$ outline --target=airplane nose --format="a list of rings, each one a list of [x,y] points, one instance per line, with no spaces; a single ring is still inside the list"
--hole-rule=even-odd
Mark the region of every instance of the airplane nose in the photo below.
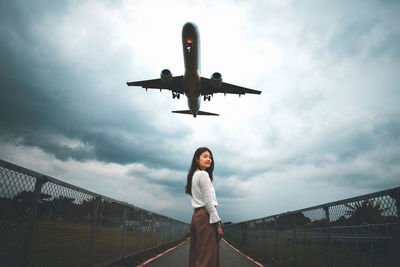
[[[191,22],[187,22],[183,27],[183,28],[182,32],[192,36],[193,35],[195,34],[197,30],[197,26],[193,23]]]
[[[193,24],[195,23],[189,22],[187,22],[183,27],[184,30],[193,30],[197,27]]]

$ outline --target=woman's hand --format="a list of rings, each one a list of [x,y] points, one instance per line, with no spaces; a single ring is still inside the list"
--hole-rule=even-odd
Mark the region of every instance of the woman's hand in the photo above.
[[[221,223],[219,220],[216,224],[217,230],[217,240],[219,241],[224,235],[222,228]]]

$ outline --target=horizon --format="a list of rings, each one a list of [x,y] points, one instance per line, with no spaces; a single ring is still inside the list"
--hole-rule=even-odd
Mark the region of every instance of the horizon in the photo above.
[[[253,218],[243,221],[227,221],[221,220],[221,224],[233,224],[242,223],[248,221],[256,220],[285,215],[293,214],[299,211],[306,210],[311,210],[325,206],[339,205],[338,203],[342,204],[346,202],[355,201],[353,200],[361,198],[365,199],[374,197],[370,195],[381,194],[391,190],[399,189],[400,186],[396,186],[398,187],[389,188],[357,196],[352,196],[348,198],[344,199],[340,199],[330,202],[325,203],[321,203],[317,205],[308,207],[304,207],[298,210],[284,211],[275,214],[271,214],[261,217],[257,218]],[[47,182],[54,183],[62,186],[67,188],[71,188],[76,191],[76,186],[55,177],[52,177],[42,173],[39,173],[34,170],[26,169],[25,171],[20,169],[25,167],[16,165],[10,162],[4,161],[0,158],[1,167],[18,173],[22,173],[31,176],[30,172],[32,171],[36,173],[33,177],[44,175]],[[164,214],[155,212],[151,210],[147,210],[135,205],[132,203],[125,202],[122,200],[115,199],[87,190],[87,189],[78,187],[79,192],[88,193],[94,197],[100,196],[104,200],[113,202],[120,205],[129,207],[134,208],[138,208],[146,211],[156,215],[168,217],[174,219],[178,221],[178,219],[170,217]],[[27,190],[21,190],[23,191],[14,192],[14,195],[4,195],[0,194],[0,198],[12,198],[22,192]],[[73,203],[77,204],[81,204],[86,201],[89,199],[82,199],[77,201],[77,198],[72,197]],[[312,221],[316,221],[318,217],[312,215]],[[53,196],[54,197],[50,202],[58,198]],[[325,217],[325,215],[321,215],[321,219]],[[179,221],[190,224],[190,220],[189,222]],[[70,198],[66,194],[65,197]],[[49,200],[44,200],[45,203]],[[93,198],[89,200],[95,200]],[[303,214],[303,216],[308,217]]]

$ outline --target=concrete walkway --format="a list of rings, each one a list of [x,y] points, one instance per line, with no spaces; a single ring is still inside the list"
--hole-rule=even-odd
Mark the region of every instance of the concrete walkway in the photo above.
[[[160,257],[145,265],[147,267],[167,267],[171,266],[176,267],[188,267],[189,243],[188,239],[184,244]],[[260,266],[251,261],[240,254],[233,249],[222,240],[221,240],[219,244],[220,254],[220,267],[255,267]]]

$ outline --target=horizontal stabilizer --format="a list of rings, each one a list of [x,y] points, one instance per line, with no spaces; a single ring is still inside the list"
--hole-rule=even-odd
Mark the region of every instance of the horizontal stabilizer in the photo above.
[[[192,112],[189,110],[180,110],[176,111],[172,111],[172,113],[174,113],[187,114],[192,115]]]
[[[219,116],[219,114],[211,113],[209,112],[199,111],[197,115],[208,115],[215,116]]]
[[[180,110],[176,111],[172,111],[172,113],[176,113],[185,114],[193,115],[193,113],[189,110]],[[219,114],[211,113],[210,112],[198,111],[197,115],[206,115],[215,116],[219,116]]]

